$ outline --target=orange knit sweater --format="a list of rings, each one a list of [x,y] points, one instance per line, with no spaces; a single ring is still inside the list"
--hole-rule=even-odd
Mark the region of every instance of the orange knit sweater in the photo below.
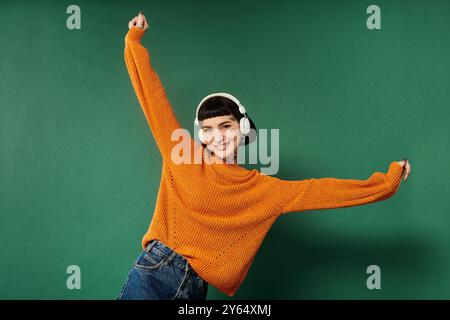
[[[375,172],[366,180],[326,178],[315,178],[295,181],[285,180],[261,174],[255,169],[249,170],[237,164],[210,164],[206,163],[176,164],[171,161],[171,149],[178,141],[171,141],[171,132],[180,127],[158,76],[151,64],[148,50],[140,43],[145,30],[133,26],[128,32],[125,38],[125,62],[136,94],[162,156],[162,170],[156,206],[148,230],[141,241],[143,249],[151,239],[159,239],[180,254],[187,258],[192,268],[208,283],[229,296],[233,296],[245,278],[260,246],[270,228],[280,215],[290,212],[348,207],[372,203],[386,199],[396,193],[401,182],[403,169],[395,160],[391,163],[387,173]],[[203,146],[191,137],[192,157],[199,152],[203,157]]]

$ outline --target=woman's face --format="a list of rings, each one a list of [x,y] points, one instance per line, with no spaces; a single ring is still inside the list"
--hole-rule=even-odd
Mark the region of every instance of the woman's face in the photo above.
[[[222,160],[230,159],[231,160],[236,159],[238,146],[241,140],[239,124],[234,116],[230,115],[220,116],[206,119],[202,121],[201,120],[203,133],[204,142],[209,150]]]

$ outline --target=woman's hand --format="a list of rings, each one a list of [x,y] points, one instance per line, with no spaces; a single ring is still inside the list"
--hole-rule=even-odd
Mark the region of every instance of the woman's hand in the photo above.
[[[129,29],[134,28],[132,27],[136,26],[144,30],[144,31],[148,29],[149,26],[145,17],[142,12],[141,10],[138,15],[131,20],[129,21],[128,25]]]
[[[411,167],[409,161],[406,159],[405,159],[401,161],[397,161],[397,163],[401,166],[406,169],[406,171],[404,177],[404,181],[406,181],[411,171]]]

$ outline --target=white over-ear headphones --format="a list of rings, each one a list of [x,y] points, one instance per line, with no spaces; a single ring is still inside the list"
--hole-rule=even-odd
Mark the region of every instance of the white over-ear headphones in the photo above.
[[[198,112],[200,108],[204,101],[212,97],[216,96],[220,96],[228,98],[237,104],[239,108],[240,113],[244,115],[239,121],[240,131],[243,135],[245,135],[249,134],[251,130],[251,126],[250,122],[246,113],[245,107],[241,104],[237,98],[232,95],[228,93],[220,92],[216,92],[218,93],[213,93],[209,95],[202,99],[202,100],[199,104],[196,110],[196,116],[194,122],[195,125],[200,126],[198,118]],[[200,130],[198,130],[198,135],[200,139],[201,143],[202,142],[204,141],[203,136],[203,131],[200,127]]]

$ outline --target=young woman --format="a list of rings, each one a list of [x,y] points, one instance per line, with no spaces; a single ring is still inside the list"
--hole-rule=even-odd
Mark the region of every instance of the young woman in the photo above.
[[[387,199],[397,192],[403,175],[405,181],[412,170],[407,160],[391,162],[387,173],[375,172],[366,180],[326,178],[292,181],[261,174],[256,170],[249,170],[239,165],[236,160],[238,145],[250,143],[256,128],[240,102],[230,94],[218,93],[205,97],[198,105],[195,122],[202,129],[198,132],[201,144],[187,136],[189,148],[182,152],[185,162],[175,161],[178,141],[172,141],[172,133],[181,128],[174,114],[158,75],[151,65],[149,53],[140,41],[148,27],[147,19],[141,13],[129,22],[129,30],[125,38],[125,60],[132,84],[162,157],[162,173],[156,206],[149,228],[142,240],[142,252],[134,263],[120,293],[119,299],[206,299],[209,284],[231,297],[242,283],[265,236],[277,218],[283,214],[308,210],[330,209],[362,205]]]

